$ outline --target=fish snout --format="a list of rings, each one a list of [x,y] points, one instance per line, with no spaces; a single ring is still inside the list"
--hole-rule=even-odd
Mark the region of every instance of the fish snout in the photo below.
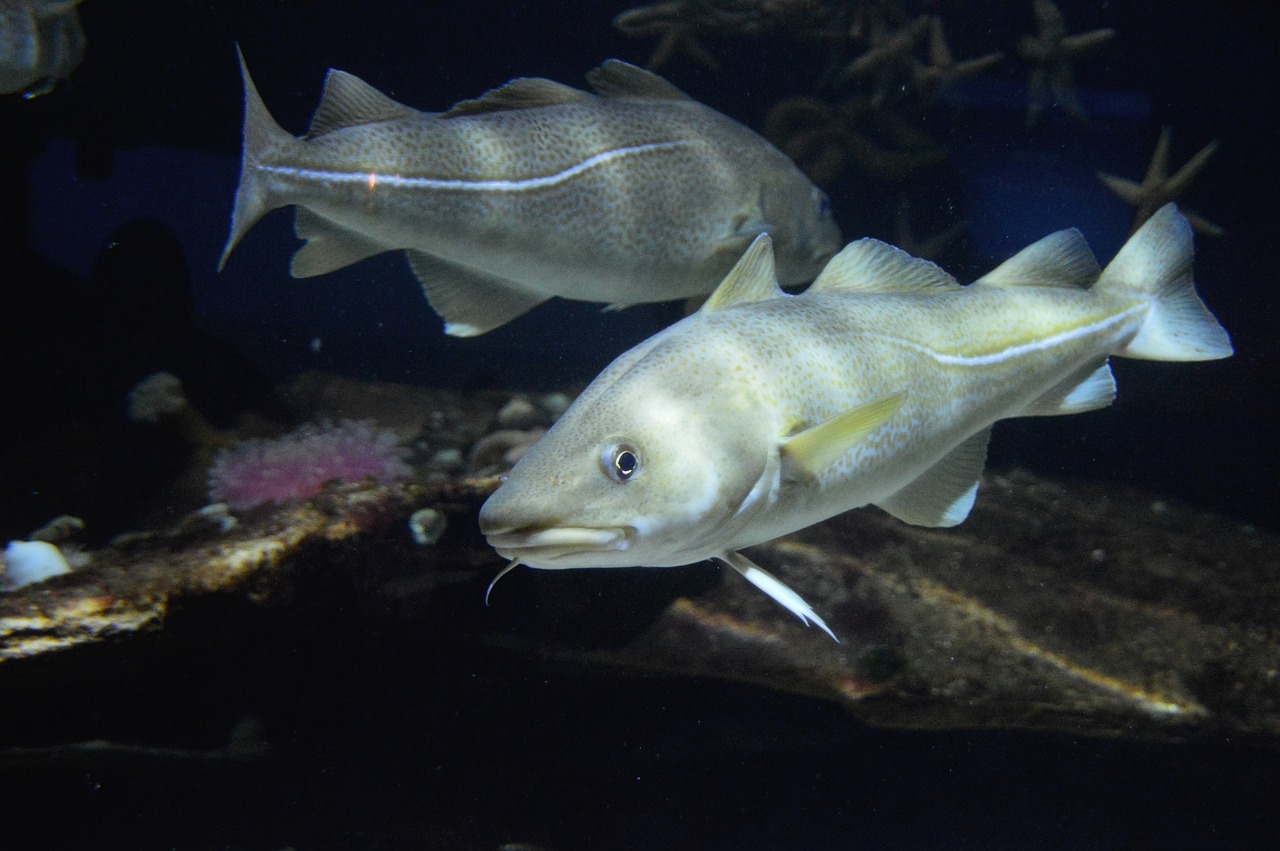
[[[528,500],[520,499],[512,490],[509,483],[504,477],[503,484],[489,496],[480,509],[478,520],[481,533],[487,537],[496,534],[506,533],[533,526],[552,526],[561,524],[561,518],[551,515],[538,517],[536,511],[531,511]]]

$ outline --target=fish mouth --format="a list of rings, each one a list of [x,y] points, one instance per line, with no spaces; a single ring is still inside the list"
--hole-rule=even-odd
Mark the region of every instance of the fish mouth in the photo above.
[[[526,527],[486,530],[485,536],[488,543],[502,556],[534,567],[584,554],[621,551],[627,549],[635,529],[625,526],[603,527],[544,526]]]

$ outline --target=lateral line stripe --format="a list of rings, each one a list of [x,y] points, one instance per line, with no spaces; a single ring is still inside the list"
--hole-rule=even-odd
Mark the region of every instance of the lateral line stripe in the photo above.
[[[1017,345],[985,355],[956,355],[944,353],[902,338],[890,337],[886,339],[930,357],[941,364],[952,365],[977,366],[993,365],[1031,352],[1042,351],[1093,334],[1102,332],[1129,319],[1131,315],[1147,309],[1147,304],[1138,304],[1100,321],[1041,339]]]
[[[512,192],[550,187],[568,181],[589,170],[629,156],[671,150],[696,144],[688,139],[669,142],[650,143],[614,149],[593,155],[570,167],[554,174],[520,180],[454,180],[396,175],[365,171],[358,172],[332,171],[263,164],[258,167],[263,171],[298,179],[402,188]]]

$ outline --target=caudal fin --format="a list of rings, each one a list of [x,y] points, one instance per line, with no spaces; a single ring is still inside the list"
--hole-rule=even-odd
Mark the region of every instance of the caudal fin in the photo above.
[[[1219,359],[1232,356],[1233,349],[1229,336],[1203,303],[1195,290],[1192,269],[1194,255],[1191,226],[1171,202],[1161,208],[1130,238],[1102,273],[1095,287],[1105,291],[1145,294],[1154,297],[1154,302],[1137,334],[1119,355],[1132,358],[1169,361],[1195,361]]]
[[[234,202],[229,237],[218,264],[218,272],[223,269],[231,252],[248,230],[269,211],[283,205],[274,200],[263,185],[257,165],[265,153],[284,144],[298,144],[297,140],[279,126],[267,110],[250,76],[242,53],[237,44],[237,54],[241,70],[244,89],[244,119],[242,157],[240,179]]]

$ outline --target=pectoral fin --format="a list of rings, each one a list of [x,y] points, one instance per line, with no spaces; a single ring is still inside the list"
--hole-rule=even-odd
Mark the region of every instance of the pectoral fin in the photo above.
[[[714,243],[711,248],[711,256],[715,258],[727,257],[738,258],[747,250],[755,239],[766,232],[766,227],[749,227],[740,232],[736,230],[731,232]]]
[[[342,228],[305,208],[299,207],[296,214],[295,234],[307,242],[294,255],[290,269],[291,275],[296,278],[304,278],[322,275],[353,264],[390,249],[357,233]]]
[[[985,461],[991,431],[989,427],[969,437],[917,478],[892,496],[876,503],[883,510],[902,521],[914,525],[937,527],[947,527],[957,525],[967,517],[973,505]]]
[[[760,236],[768,233],[772,228],[771,224],[763,220],[759,199],[744,204],[730,219],[725,235],[715,243],[712,251],[716,254],[728,254],[737,259]]]
[[[522,315],[546,300],[546,296],[522,289],[514,283],[453,264],[424,252],[406,251],[411,269],[419,281],[432,308],[445,319],[445,333],[453,336],[468,337],[483,334]]]
[[[799,595],[774,576],[738,552],[730,551],[718,557],[719,560],[738,571],[746,579],[800,619],[808,627],[811,621],[839,644],[839,640],[823,620]]]
[[[786,439],[780,449],[784,465],[784,476],[791,478],[820,475],[838,459],[887,421],[900,409],[906,398],[905,391],[861,405]]]

